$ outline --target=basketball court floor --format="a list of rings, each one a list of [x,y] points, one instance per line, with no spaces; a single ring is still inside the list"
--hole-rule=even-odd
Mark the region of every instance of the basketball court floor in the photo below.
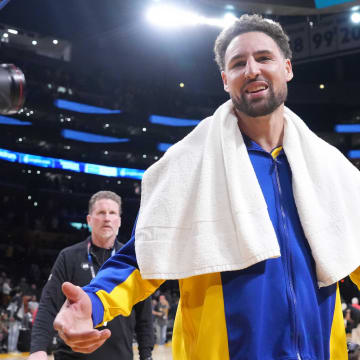
[[[167,345],[158,346],[160,345],[155,345],[155,347],[152,356],[153,354],[153,360],[172,360],[171,351],[171,344],[165,344]],[[30,353],[21,353],[17,354],[0,354],[0,359],[15,360],[24,360],[28,358],[29,354]],[[138,355],[137,349],[135,346],[134,351],[134,360],[139,358]],[[48,358],[49,360],[53,360],[53,356],[49,356]]]

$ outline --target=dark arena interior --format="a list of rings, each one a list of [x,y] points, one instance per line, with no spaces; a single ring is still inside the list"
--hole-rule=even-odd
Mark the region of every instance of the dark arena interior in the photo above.
[[[226,22],[245,13],[256,13],[281,23],[290,37],[294,78],[288,85],[287,106],[298,114],[317,135],[340,150],[360,170],[360,104],[359,100],[360,78],[359,64],[360,46],[360,1],[272,0],[267,1],[215,0],[57,0],[5,1],[0,2],[0,64],[13,64],[25,74],[26,83],[25,101],[22,107],[11,113],[1,108],[0,123],[0,280],[2,321],[6,324],[7,305],[16,288],[22,287],[24,296],[35,296],[38,301],[55,259],[61,250],[86,238],[90,232],[86,220],[88,201],[91,195],[100,190],[111,190],[123,198],[123,211],[119,237],[124,244],[129,240],[140,205],[142,173],[160,158],[169,147],[183,138],[203,119],[212,114],[218,106],[228,99],[213,54],[213,45],[216,37]],[[360,322],[360,310],[355,305],[360,293],[347,276],[339,282],[351,355],[358,351],[360,337],[352,338],[352,331]],[[171,329],[179,293],[177,281],[169,280],[159,290],[167,296],[171,306],[167,341],[171,343]],[[0,329],[4,333],[0,338],[2,356],[8,359],[5,332]],[[153,353],[154,359],[171,359],[170,349],[165,355]],[[28,343],[22,338],[21,352],[29,352]],[[4,84],[0,82],[0,97],[8,96]],[[12,292],[3,291],[5,281]],[[192,21],[187,11],[198,15]],[[30,325],[23,330],[27,334],[32,330]],[[180,13],[165,14],[164,9]]]

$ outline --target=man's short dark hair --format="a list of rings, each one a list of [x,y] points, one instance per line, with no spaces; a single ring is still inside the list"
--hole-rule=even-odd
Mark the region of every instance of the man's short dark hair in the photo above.
[[[115,193],[111,191],[99,191],[91,196],[90,200],[89,201],[88,212],[90,215],[93,209],[93,208],[96,201],[104,199],[108,199],[112,200],[118,204],[119,208],[119,215],[121,215],[122,211],[122,201],[120,196]]]
[[[285,58],[291,59],[292,55],[289,43],[289,38],[279,23],[272,20],[266,19],[261,16],[256,14],[252,15],[244,14],[231,25],[223,30],[218,36],[215,42],[214,50],[215,56],[215,60],[219,67],[220,71],[224,70],[225,66],[225,55],[227,48],[232,40],[237,36],[241,34],[255,31],[262,32],[271,37],[275,41]]]

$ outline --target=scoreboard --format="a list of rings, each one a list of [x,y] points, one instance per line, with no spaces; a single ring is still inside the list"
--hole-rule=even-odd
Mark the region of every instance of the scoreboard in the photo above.
[[[337,56],[351,52],[360,51],[360,24],[356,24],[350,21],[350,14],[339,14],[323,18],[316,26],[312,26],[308,23],[302,23],[294,25],[285,26],[285,29],[290,38],[290,44],[293,54],[293,61],[316,60],[325,56]]]

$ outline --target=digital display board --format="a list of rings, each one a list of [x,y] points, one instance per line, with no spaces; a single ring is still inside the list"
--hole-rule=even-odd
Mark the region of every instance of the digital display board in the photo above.
[[[24,164],[46,168],[51,168],[82,173],[111,177],[129,178],[139,180],[141,180],[145,170],[131,168],[115,167],[98,164],[93,164],[55,158],[36,155],[17,152],[0,148],[0,160],[3,160],[11,162],[16,162]]]

